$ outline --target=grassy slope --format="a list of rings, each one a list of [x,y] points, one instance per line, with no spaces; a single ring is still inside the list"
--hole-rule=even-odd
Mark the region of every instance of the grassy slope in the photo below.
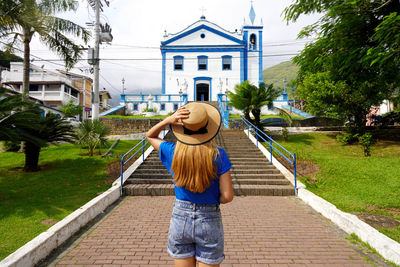
[[[286,86],[288,86],[288,83],[296,79],[297,75],[298,67],[289,61],[285,62],[283,62],[266,69],[263,72],[263,79],[266,84],[270,84],[273,83],[275,87],[277,87],[283,89],[283,80],[285,77],[286,81]]]
[[[306,184],[308,189],[318,195],[337,206],[340,209],[347,212],[370,212],[385,215],[400,220],[400,142],[380,142],[372,147],[372,157],[364,157],[360,146],[356,145],[348,146],[343,145],[337,142],[334,136],[330,135],[313,133],[314,134],[301,134],[290,137],[288,142],[280,141],[281,144],[290,151],[295,152],[298,159],[302,159],[311,161],[319,166],[320,170],[316,175],[312,176],[300,177],[301,181]],[[400,243],[400,226],[394,229],[378,229]]]
[[[137,141],[121,141],[113,150],[114,156],[108,158],[80,156],[80,154],[87,153],[86,149],[82,151],[77,145],[67,144],[44,148],[40,155],[40,163],[42,171],[31,173],[22,172],[19,168],[24,164],[24,154],[8,152],[0,153],[0,259],[2,259],[33,238],[50,227],[45,220],[51,223],[57,222],[102,192],[107,190],[114,179],[107,177],[107,163],[119,160],[119,155],[130,149]]]

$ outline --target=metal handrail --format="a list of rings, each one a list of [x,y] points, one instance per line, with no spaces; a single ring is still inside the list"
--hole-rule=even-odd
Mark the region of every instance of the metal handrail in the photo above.
[[[271,154],[270,162],[272,166],[273,154],[273,150],[283,157],[284,158],[292,165],[293,165],[294,181],[295,191],[295,195],[297,195],[297,184],[296,163],[296,154],[290,152],[281,145],[278,143],[265,133],[259,129],[245,118],[241,116],[242,122],[243,122],[243,126],[245,125],[247,126],[248,134],[249,139],[250,137],[250,129],[256,136],[257,148],[258,146],[258,138],[262,139],[263,141],[269,145],[270,149],[270,156]],[[273,146],[276,145],[283,150],[288,154],[288,157],[281,152],[280,150]]]
[[[121,157],[121,181],[120,185],[121,191],[121,196],[123,193],[123,183],[124,167],[132,158],[136,156],[139,151],[143,152],[142,153],[143,161],[145,160],[144,153],[145,155],[145,148],[147,144],[149,144],[146,137],[143,138],[143,139],[127,152],[123,155]],[[124,159],[133,151],[140,146],[141,145],[140,149],[136,150],[126,161]],[[165,128],[161,131],[163,131],[163,137],[164,139],[166,134],[165,132]]]

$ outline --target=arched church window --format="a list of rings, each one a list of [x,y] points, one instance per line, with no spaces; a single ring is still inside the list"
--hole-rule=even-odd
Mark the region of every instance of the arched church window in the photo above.
[[[255,34],[251,34],[250,36],[249,49],[252,50],[256,50],[256,36]]]
[[[232,56],[222,56],[222,70],[231,70],[232,68]]]
[[[182,56],[174,56],[174,70],[183,70],[183,61],[184,57]]]
[[[198,70],[207,70],[207,63],[208,57],[206,56],[198,56]]]

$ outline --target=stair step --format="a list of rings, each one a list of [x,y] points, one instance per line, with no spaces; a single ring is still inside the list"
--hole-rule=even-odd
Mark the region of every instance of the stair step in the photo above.
[[[231,168],[231,173],[238,174],[280,174],[279,170],[270,168],[268,169],[250,168],[235,168],[232,170]]]
[[[279,170],[271,168],[260,169],[258,168],[245,168],[241,167],[243,168],[236,168],[232,170],[232,173],[239,174],[280,174]],[[137,174],[169,174],[168,170],[164,167],[165,168],[139,168],[134,172]]]
[[[270,185],[244,185],[234,184],[234,192],[235,196],[250,196],[254,195],[273,196],[289,196],[294,195],[294,187],[290,186]],[[124,195],[138,195],[136,196],[144,195],[159,196],[174,195],[174,188],[173,184],[129,184],[123,187]]]
[[[255,162],[255,161],[260,162],[265,162],[266,160],[266,158],[264,157],[229,157],[230,161],[233,162],[237,161],[240,162],[244,162],[248,161]]]
[[[237,179],[277,179],[284,178],[284,177],[281,173],[275,174],[246,174],[248,173],[242,174],[237,174],[233,172],[231,174],[232,180]],[[140,173],[134,172],[130,177],[130,178],[137,179],[150,179],[148,178],[155,179],[171,179],[171,175],[168,173]]]
[[[240,180],[235,180],[234,179],[233,184],[237,184],[256,185],[290,185],[290,182],[285,179],[271,179],[267,180],[257,179],[242,179]],[[124,183],[127,184],[173,184],[173,182],[172,178],[170,179],[152,179],[154,178],[142,179],[130,178]]]
[[[233,173],[231,174],[232,180],[237,179],[277,179],[286,178],[281,174],[280,173],[274,174],[250,174],[246,173],[240,174]]]

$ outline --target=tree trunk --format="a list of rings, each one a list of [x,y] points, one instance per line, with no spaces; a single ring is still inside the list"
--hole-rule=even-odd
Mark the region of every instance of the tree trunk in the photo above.
[[[22,94],[24,98],[29,98],[29,93],[30,73],[30,42],[32,37],[32,33],[31,33],[29,28],[24,28],[23,31],[24,54],[24,58],[23,77],[23,89]]]
[[[356,131],[358,133],[361,135],[365,133],[366,129],[366,117],[367,113],[361,108],[359,108],[354,115]]]
[[[261,130],[263,130],[260,127],[261,110],[259,109],[254,109],[251,111],[254,116],[254,123],[257,128]]]
[[[41,148],[30,142],[25,142],[25,162],[24,171],[32,172],[34,171],[38,171],[40,168],[38,166],[39,157]]]

